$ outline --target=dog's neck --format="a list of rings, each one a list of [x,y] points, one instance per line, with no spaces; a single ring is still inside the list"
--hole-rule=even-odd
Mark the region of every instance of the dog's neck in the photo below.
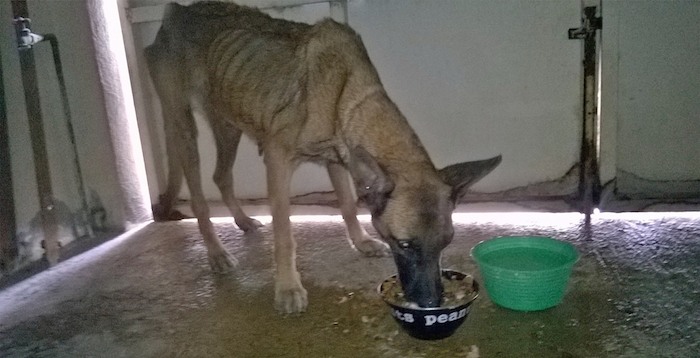
[[[350,110],[346,112],[347,117],[341,119],[342,127],[341,134],[343,142],[350,148],[361,147],[369,153],[389,176],[398,183],[421,181],[423,176],[429,173],[437,173],[433,164],[419,139],[397,107],[389,98],[383,88],[379,87],[371,90]]]

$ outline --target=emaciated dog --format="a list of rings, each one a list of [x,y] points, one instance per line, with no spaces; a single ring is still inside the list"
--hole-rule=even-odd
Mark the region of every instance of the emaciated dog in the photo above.
[[[180,188],[183,174],[191,192],[191,205],[208,250],[209,262],[215,271],[227,271],[237,262],[224,248],[213,228],[202,190],[194,113],[207,117],[215,135],[217,160],[214,178],[238,226],[244,230],[254,230],[260,223],[245,214],[234,196],[232,168],[241,134],[245,133],[258,143],[266,165],[268,194],[273,218],[275,273],[275,306],[283,313],[303,312],[307,306],[307,295],[296,267],[296,246],[290,227],[290,180],[293,170],[301,161],[311,161],[326,166],[339,201],[350,239],[358,250],[369,255],[383,254],[389,246],[397,266],[400,280],[407,299],[424,307],[439,306],[442,293],[440,255],[453,238],[451,214],[457,202],[469,186],[494,169],[500,162],[500,156],[485,160],[456,164],[437,170],[411,127],[387,94],[359,36],[347,26],[328,20],[312,25],[274,19],[254,9],[229,3],[205,2],[186,6],[168,4],[156,41],[146,49],[148,67],[163,108],[169,167],[169,185],[158,206],[163,214],[169,212]],[[357,196],[363,200],[371,213],[373,225],[384,242],[371,238],[356,219],[355,193],[351,189],[348,171],[354,182]]]

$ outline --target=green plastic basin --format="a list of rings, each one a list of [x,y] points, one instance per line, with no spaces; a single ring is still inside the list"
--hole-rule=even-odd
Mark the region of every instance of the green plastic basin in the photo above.
[[[480,270],[486,291],[493,302],[503,307],[520,311],[535,311],[547,309],[558,305],[562,300],[573,267],[579,256],[574,246],[569,243],[548,237],[532,236],[509,236],[495,238],[481,242],[471,249],[471,255],[475,260]]]

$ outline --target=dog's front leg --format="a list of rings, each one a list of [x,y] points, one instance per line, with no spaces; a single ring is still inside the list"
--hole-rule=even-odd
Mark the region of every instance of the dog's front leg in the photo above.
[[[303,288],[296,265],[296,244],[292,235],[289,217],[290,213],[290,183],[292,171],[292,164],[288,151],[273,142],[264,147],[267,176],[268,195],[273,219],[274,243],[274,256],[276,265],[275,286],[275,306],[282,313],[297,313],[305,311],[307,306],[307,291]]]
[[[346,224],[349,239],[357,250],[367,256],[376,256],[380,257],[389,255],[389,249],[388,245],[371,237],[360,224],[357,218],[357,212],[356,199],[350,184],[349,173],[342,165],[330,162],[327,166],[328,172],[338,200],[341,213]]]

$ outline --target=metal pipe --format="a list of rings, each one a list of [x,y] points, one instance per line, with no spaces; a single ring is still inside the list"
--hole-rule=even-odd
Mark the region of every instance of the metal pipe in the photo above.
[[[73,154],[73,161],[75,169],[75,179],[81,203],[81,211],[79,215],[80,222],[76,224],[82,228],[82,234],[86,234],[90,237],[94,237],[94,232],[92,228],[96,226],[93,215],[90,214],[80,162],[71,113],[61,60],[58,39],[54,34],[36,34],[31,31],[29,27],[31,20],[23,17],[16,17],[15,22],[17,29],[18,50],[23,51],[31,50],[35,45],[43,41],[47,41],[51,44],[53,58],[61,97],[63,112],[70,143]]]
[[[95,226],[94,219],[90,212],[87,200],[85,188],[75,135],[68,97],[59,50],[58,40],[54,34],[47,34],[42,37],[51,43],[53,56],[63,108],[64,116],[66,123],[67,130],[73,153],[73,160],[75,168],[75,179],[77,184],[81,202],[82,212],[80,213],[81,221],[81,225],[90,237],[94,237],[94,233],[92,229]]]
[[[25,42],[20,42],[22,37],[25,36],[28,23],[26,19],[28,11],[26,1],[12,1],[13,11],[16,15],[15,22],[19,51],[20,66],[30,133],[37,185],[44,237],[46,256],[50,265],[56,264],[59,258],[58,227],[54,207],[54,203],[44,129],[39,96],[35,95],[39,93],[36,68],[33,51],[25,49],[21,46]]]
[[[569,29],[569,39],[584,39],[583,50],[584,50],[583,67],[584,82],[583,87],[583,122],[582,141],[580,162],[579,199],[582,204],[582,210],[586,217],[589,222],[594,206],[598,204],[601,188],[598,163],[597,139],[598,135],[597,100],[596,91],[597,87],[596,46],[596,32],[602,28],[602,19],[596,16],[597,7],[591,6],[583,9],[584,15],[581,28]]]
[[[4,92],[2,67],[0,65],[0,199],[0,229],[0,261],[0,273],[9,271],[14,268],[12,264],[17,256],[16,218],[15,213],[10,152],[8,123]]]

